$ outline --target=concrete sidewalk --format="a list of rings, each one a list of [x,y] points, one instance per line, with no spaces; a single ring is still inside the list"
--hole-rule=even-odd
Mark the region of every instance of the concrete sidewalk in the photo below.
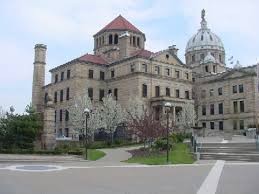
[[[231,140],[224,140],[224,138],[219,136],[209,137],[197,137],[198,142],[201,143],[255,143],[256,140],[255,139],[247,138],[246,136],[238,135],[233,135]]]

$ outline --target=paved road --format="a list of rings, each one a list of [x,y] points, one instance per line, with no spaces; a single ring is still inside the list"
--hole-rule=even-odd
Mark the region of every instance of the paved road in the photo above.
[[[0,194],[69,194],[73,193],[78,194],[88,193],[93,194],[170,194],[174,193],[179,194],[248,194],[258,194],[259,188],[258,180],[259,178],[259,163],[226,163],[223,161],[218,161],[214,164],[199,164],[187,165],[165,166],[143,166],[139,165],[117,166],[67,166],[62,170],[50,172],[23,172],[10,170],[3,167],[0,170]]]

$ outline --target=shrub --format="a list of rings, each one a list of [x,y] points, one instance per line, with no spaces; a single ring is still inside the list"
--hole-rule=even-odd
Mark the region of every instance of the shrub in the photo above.
[[[165,138],[161,138],[157,140],[156,140],[154,144],[154,145],[156,149],[165,150],[167,149],[167,139]],[[169,139],[169,148],[171,149],[173,147],[173,143],[171,139]]]

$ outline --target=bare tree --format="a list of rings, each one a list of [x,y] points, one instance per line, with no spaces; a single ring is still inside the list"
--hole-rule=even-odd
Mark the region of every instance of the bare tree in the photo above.
[[[116,129],[119,125],[120,124],[126,121],[126,116],[125,112],[120,105],[121,104],[118,104],[116,100],[115,101],[110,93],[109,95],[108,95],[102,99],[103,101],[103,102],[100,107],[101,111],[100,112],[101,120],[103,124],[104,129],[110,134],[111,139],[111,143],[113,143],[113,139],[114,133]]]
[[[0,119],[4,118],[6,114],[6,111],[3,110],[2,106],[0,106]]]

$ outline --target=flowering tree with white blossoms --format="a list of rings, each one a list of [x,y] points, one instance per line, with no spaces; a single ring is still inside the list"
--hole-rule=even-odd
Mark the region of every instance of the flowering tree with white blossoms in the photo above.
[[[111,138],[111,143],[113,143],[113,136],[116,129],[118,125],[126,121],[126,116],[125,112],[120,105],[121,104],[118,104],[116,100],[115,101],[110,93],[109,95],[108,95],[102,99],[103,101],[103,102],[100,107],[101,109],[100,113],[103,126],[106,132],[110,134]]]
[[[183,108],[181,112],[180,112],[176,115],[177,119],[175,120],[177,120],[177,124],[182,126],[187,129],[190,129],[196,124],[197,120],[197,116],[196,112],[194,108],[194,105],[190,103],[186,103],[182,108]]]
[[[98,106],[94,106],[90,98],[86,95],[82,96],[78,96],[74,98],[74,102],[72,106],[71,106],[69,110],[70,118],[71,123],[74,127],[79,133],[80,134],[84,134],[85,124],[86,120],[86,116],[84,112],[84,111],[87,107],[90,111],[90,113],[87,121],[88,121],[87,125],[88,127],[89,135],[93,135],[96,130],[103,127],[103,124],[101,119],[99,107]]]
[[[128,102],[126,109],[126,113],[127,119],[128,121],[136,119],[142,119],[144,117],[145,109],[143,102],[138,98],[134,98],[134,99],[131,98]]]

